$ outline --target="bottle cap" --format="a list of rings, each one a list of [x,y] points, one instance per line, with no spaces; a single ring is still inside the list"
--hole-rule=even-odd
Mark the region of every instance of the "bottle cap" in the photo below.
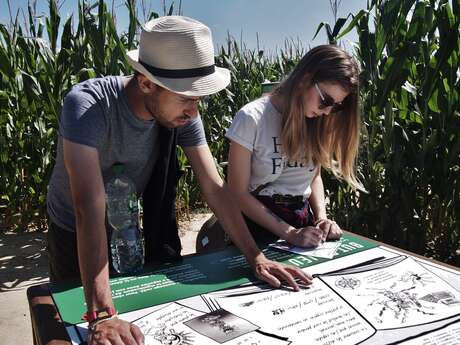
[[[112,167],[113,170],[115,174],[122,174],[124,171],[124,165],[121,163],[115,163]]]
[[[268,80],[265,80],[262,84],[261,82],[262,90],[262,94],[265,94],[270,92],[280,83],[278,82],[272,82]]]

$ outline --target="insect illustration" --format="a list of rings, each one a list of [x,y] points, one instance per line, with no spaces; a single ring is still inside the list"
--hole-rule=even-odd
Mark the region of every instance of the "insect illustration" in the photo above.
[[[435,315],[428,310],[434,309],[421,304],[416,293],[411,293],[410,290],[414,289],[415,285],[409,288],[397,291],[393,291],[385,289],[377,289],[377,297],[368,304],[370,306],[379,305],[380,309],[377,318],[376,316],[377,322],[382,323],[384,315],[388,312],[392,312],[394,318],[401,321],[401,323],[406,323],[409,312],[412,311],[426,315]]]
[[[407,283],[408,282],[412,283],[414,285],[419,284],[424,287],[426,285],[434,282],[433,278],[427,273],[422,273],[420,274],[409,271],[408,271],[401,276],[400,281]]]
[[[166,326],[160,330],[157,330],[154,335],[154,339],[158,341],[163,345],[190,345],[194,344],[193,339],[190,333],[183,331],[176,331],[173,329],[166,330]]]
[[[193,335],[191,333],[183,331],[177,331],[173,329],[166,330],[166,324],[161,324],[157,326],[153,326],[148,322],[143,322],[145,323],[139,324],[139,326],[146,339],[150,337],[158,342],[163,345],[194,345]]]
[[[352,277],[348,278],[342,277],[335,281],[335,285],[340,288],[345,289],[353,290],[359,287],[361,283],[360,280],[357,279]]]

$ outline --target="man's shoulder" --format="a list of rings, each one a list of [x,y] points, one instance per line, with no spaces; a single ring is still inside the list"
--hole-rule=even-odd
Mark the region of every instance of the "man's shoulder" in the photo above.
[[[92,147],[100,147],[105,138],[104,134],[112,123],[110,119],[118,113],[120,108],[117,104],[119,99],[118,95],[121,87],[119,83],[123,82],[118,77],[108,76],[106,77],[89,79],[75,85],[65,98],[62,109],[60,119],[60,133],[65,139]]]
[[[88,97],[97,99],[106,97],[118,93],[122,84],[121,77],[117,76],[104,76],[106,77],[91,78],[78,83],[74,85],[66,97],[79,97],[88,98]]]
[[[192,119],[189,123],[184,126],[177,128],[178,138],[178,144],[183,147],[192,146],[200,146],[206,144],[206,136],[204,130],[203,122],[202,121],[201,116],[197,116],[196,118]]]
[[[99,77],[91,78],[81,81],[73,86],[75,87],[73,88],[92,87],[96,87],[100,85],[112,84],[117,81],[117,80],[122,78],[122,76],[115,76],[109,75],[111,76],[103,76]]]

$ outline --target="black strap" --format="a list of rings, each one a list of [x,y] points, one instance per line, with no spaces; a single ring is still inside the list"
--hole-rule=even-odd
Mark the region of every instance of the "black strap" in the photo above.
[[[156,145],[159,145],[159,155],[151,176],[143,194],[143,225],[145,244],[145,262],[163,261],[167,262],[175,261],[180,259],[181,244],[178,232],[175,204],[177,183],[180,176],[180,172],[176,155],[177,133],[177,129],[170,129],[160,125]]]
[[[148,64],[140,60],[139,59],[139,63],[143,65],[151,74],[157,77],[160,77],[176,79],[184,78],[203,77],[215,73],[215,65],[206,66],[197,68],[185,69],[164,69],[155,67]]]
[[[268,182],[264,184],[259,185],[256,189],[251,192],[251,194],[255,196],[259,195],[260,192],[273,182],[272,180],[272,182]]]

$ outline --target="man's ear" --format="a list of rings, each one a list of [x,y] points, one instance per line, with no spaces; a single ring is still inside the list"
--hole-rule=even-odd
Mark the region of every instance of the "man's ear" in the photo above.
[[[137,77],[138,86],[141,92],[145,94],[149,94],[154,93],[157,89],[159,87],[144,75],[143,74],[139,74],[135,77]]]

